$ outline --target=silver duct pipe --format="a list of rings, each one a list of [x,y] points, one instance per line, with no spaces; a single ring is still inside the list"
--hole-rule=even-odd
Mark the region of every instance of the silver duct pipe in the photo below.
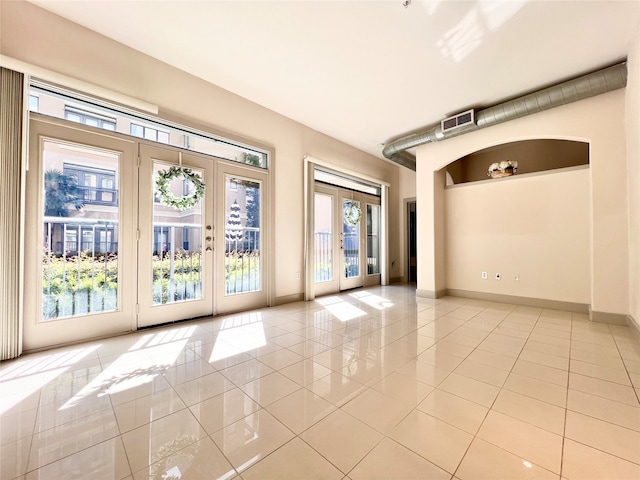
[[[428,143],[439,141],[543,111],[625,87],[627,82],[627,71],[626,62],[618,64],[547,88],[479,111],[475,115],[476,123],[465,127],[443,133],[440,125],[401,137],[385,145],[383,152],[384,157],[412,170],[416,171],[416,158],[405,150]]]

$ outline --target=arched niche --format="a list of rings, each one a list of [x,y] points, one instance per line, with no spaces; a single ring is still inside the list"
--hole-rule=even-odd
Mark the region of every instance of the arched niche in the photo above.
[[[488,180],[487,171],[489,166],[494,163],[509,160],[518,162],[517,175],[546,171],[563,168],[589,165],[589,144],[585,142],[569,140],[551,139],[534,139],[517,141],[489,147],[464,156],[446,166],[447,185]]]

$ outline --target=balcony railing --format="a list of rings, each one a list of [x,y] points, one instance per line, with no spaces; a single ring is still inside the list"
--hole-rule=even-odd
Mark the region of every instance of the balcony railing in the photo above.
[[[234,294],[258,291],[261,289],[260,233],[260,229],[256,227],[236,227],[229,229],[225,232],[225,290],[226,294]]]
[[[329,232],[316,232],[314,235],[314,280],[316,283],[330,281],[333,279],[333,235]]]

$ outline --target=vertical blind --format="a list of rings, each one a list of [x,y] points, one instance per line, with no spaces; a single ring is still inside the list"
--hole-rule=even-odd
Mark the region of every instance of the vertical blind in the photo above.
[[[22,155],[24,74],[0,67],[0,361],[20,356],[22,350],[21,327],[21,309],[22,288],[21,265],[21,234],[22,230],[21,209],[23,194]]]

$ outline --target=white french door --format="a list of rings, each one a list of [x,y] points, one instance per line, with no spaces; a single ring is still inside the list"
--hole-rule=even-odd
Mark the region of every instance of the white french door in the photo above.
[[[214,244],[214,213],[213,162],[210,158],[168,147],[140,144],[138,250],[138,326],[143,327],[213,314],[215,277],[213,256]],[[176,200],[193,198],[196,186],[188,177],[193,176],[204,184],[204,194],[200,200],[185,204]],[[169,177],[165,182],[167,193],[163,194],[158,191],[157,180],[163,172]]]
[[[216,198],[217,211],[224,213],[217,216],[214,229],[215,237],[215,252],[217,280],[215,287],[215,296],[216,313],[225,313],[262,307],[268,305],[267,270],[267,252],[270,248],[265,226],[267,225],[266,214],[269,210],[267,190],[267,173],[227,162],[218,161],[216,171]]]
[[[30,120],[29,167],[26,178],[24,349],[30,350],[128,331],[135,328],[135,257],[135,203],[129,200],[135,196],[136,171],[134,164],[136,143],[116,134],[80,130],[61,121],[36,116]]]
[[[314,194],[314,256],[313,260],[314,270],[314,295],[322,295],[363,286],[379,285],[381,281],[380,269],[381,255],[381,210],[379,197],[316,183]]]
[[[25,298],[24,347],[29,350],[106,336],[155,325],[198,317],[269,306],[269,219],[268,171],[249,165],[243,165],[165,145],[147,143],[119,134],[33,114],[30,123],[30,168],[26,177]]]

